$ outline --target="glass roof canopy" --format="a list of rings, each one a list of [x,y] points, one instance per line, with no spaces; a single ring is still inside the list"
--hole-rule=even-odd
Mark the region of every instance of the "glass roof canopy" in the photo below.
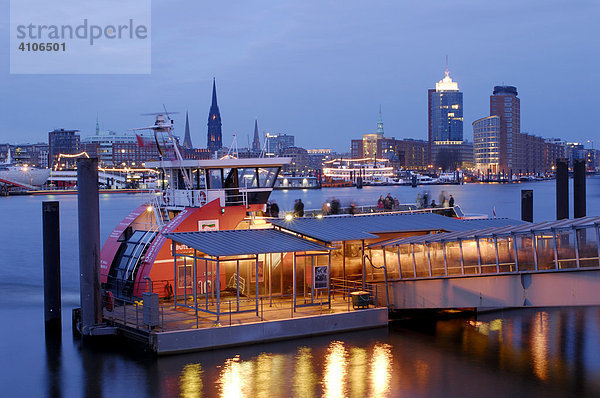
[[[397,274],[399,279],[431,278],[529,272],[556,272],[580,269],[600,268],[600,217],[585,217],[583,218],[521,224],[424,235],[393,239],[368,245],[367,249],[375,262],[383,262],[383,266],[388,268],[388,273]]]
[[[412,244],[423,244],[449,242],[464,240],[481,239],[507,236],[521,234],[536,234],[563,229],[580,229],[597,227],[600,223],[600,217],[586,217],[582,218],[540,222],[538,223],[530,223],[487,228],[436,234],[423,235],[396,239],[380,242],[369,246],[369,248],[378,248],[403,245]]]
[[[169,233],[163,234],[169,239],[210,256],[216,257],[246,255],[270,253],[319,251],[328,251],[332,249],[320,244],[274,229],[257,229],[253,230],[233,230]]]

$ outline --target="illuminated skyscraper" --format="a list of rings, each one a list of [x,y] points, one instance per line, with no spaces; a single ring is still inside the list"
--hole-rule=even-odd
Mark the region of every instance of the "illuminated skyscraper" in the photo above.
[[[437,167],[441,167],[447,169],[458,167],[462,164],[469,161],[468,159],[462,159],[463,147],[463,94],[459,89],[457,82],[454,82],[449,75],[449,71],[445,70],[445,77],[436,84],[436,89],[428,89],[428,129],[429,163]]]
[[[463,93],[459,91],[458,84],[451,79],[446,69],[445,77],[436,84],[436,89],[429,89],[429,141],[463,141]]]

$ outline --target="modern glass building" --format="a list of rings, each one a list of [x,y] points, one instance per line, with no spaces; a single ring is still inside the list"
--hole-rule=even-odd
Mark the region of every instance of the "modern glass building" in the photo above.
[[[428,163],[433,166],[437,167],[447,168],[448,164],[460,164],[464,163],[465,159],[456,158],[457,154],[454,150],[455,146],[463,144],[463,94],[459,90],[458,84],[451,79],[448,70],[445,71],[445,77],[436,84],[436,89],[428,89],[428,159]],[[443,147],[435,144],[441,142],[451,145],[446,148],[447,144]],[[453,160],[450,162],[446,161],[449,159]]]
[[[459,91],[458,84],[451,79],[448,71],[445,71],[445,77],[436,84],[436,89],[429,89],[429,141],[463,141],[463,93]]]
[[[476,169],[483,173],[489,172],[495,174],[499,172],[500,160],[500,117],[496,115],[487,117],[476,120],[472,124],[473,128],[474,150],[474,160]]]
[[[268,155],[273,156],[280,156],[284,149],[295,146],[295,136],[281,133],[274,134],[268,133],[266,135],[266,151]]]
[[[80,135],[78,134],[79,130],[74,130],[56,129],[48,133],[49,150],[48,159],[48,167],[53,167],[54,165],[59,159],[59,154],[77,154],[80,150]],[[68,161],[64,161],[66,165]],[[76,161],[69,161],[74,163]]]

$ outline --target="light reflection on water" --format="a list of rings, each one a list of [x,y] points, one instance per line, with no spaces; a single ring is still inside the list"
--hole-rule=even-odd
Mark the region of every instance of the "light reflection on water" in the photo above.
[[[335,341],[330,344],[325,359],[325,371],[323,381],[324,396],[330,398],[345,397],[345,390],[347,370],[347,357],[346,350],[343,343],[339,341]]]
[[[294,378],[293,377],[294,396],[299,397],[314,397],[317,380],[313,367],[313,361],[314,361],[311,348],[307,347],[299,347],[298,352],[295,357]]]
[[[187,365],[182,369],[180,379],[180,392],[182,397],[187,398],[192,398],[201,397],[203,393],[203,374],[201,365],[197,363],[192,363]]]
[[[250,396],[249,388],[251,387],[252,373],[255,361],[244,361],[243,363],[237,355],[236,357],[228,359],[222,367],[217,383],[220,387],[220,396],[228,398]]]
[[[384,394],[388,392],[390,379],[391,379],[391,371],[393,359],[391,351],[391,346],[387,344],[377,344],[373,349],[373,354],[371,360],[371,392],[368,396],[377,397],[384,396]]]
[[[559,396],[574,392],[584,396],[600,391],[597,379],[600,374],[599,346],[587,343],[599,336],[600,315],[597,308],[575,308],[571,309],[524,310],[482,315],[477,319],[458,319],[435,322],[433,331],[391,328],[388,334],[377,330],[343,334],[336,337],[311,338],[309,345],[304,339],[298,344],[294,341],[281,343],[270,352],[265,352],[271,345],[258,346],[238,349],[244,353],[222,358],[221,362],[201,364],[197,360],[207,354],[200,353],[177,357],[181,362],[179,396],[210,396],[211,385],[217,385],[217,395],[224,397],[273,397],[286,396],[309,397],[379,397],[405,395],[447,396],[449,391],[456,391],[468,385],[469,395],[503,396],[512,394],[525,395],[530,392],[550,396]],[[584,331],[572,332],[586,313],[588,321],[596,325],[586,337]],[[588,354],[586,364],[584,351],[591,347],[596,349]],[[213,380],[213,372],[205,371],[212,366],[218,372]],[[514,383],[503,383],[508,377],[519,381]]]
[[[350,368],[349,377],[351,385],[350,391],[352,396],[366,396],[367,381],[365,376],[367,372],[368,361],[367,350],[361,347],[352,347],[350,350]]]
[[[547,312],[541,312],[535,315],[532,329],[530,346],[531,344],[532,360],[534,369],[534,373],[542,380],[546,380],[548,377],[548,363],[549,349],[548,345],[549,341],[549,317]]]
[[[238,355],[225,359],[222,365],[218,365],[218,377],[215,383],[218,388],[218,395],[222,397],[276,397],[292,395],[296,397],[313,397],[317,396],[332,397],[362,397],[366,396],[380,397],[389,395],[393,358],[392,345],[377,342],[366,348],[353,346],[349,347],[343,341],[331,341],[327,347],[318,353],[323,356],[323,365],[319,366],[319,358],[315,358],[311,348],[304,346],[299,347],[295,355],[261,353],[254,357],[244,360]],[[199,363],[191,363],[183,366],[179,376],[179,395],[185,397],[199,397],[208,395],[205,387],[212,382],[204,379],[208,376]]]

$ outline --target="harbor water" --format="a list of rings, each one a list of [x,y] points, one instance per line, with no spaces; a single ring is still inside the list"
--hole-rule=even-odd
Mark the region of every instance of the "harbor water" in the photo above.
[[[263,397],[296,396],[360,397],[373,396],[445,397],[518,396],[600,396],[600,307],[522,309],[480,314],[476,318],[418,322],[410,325],[393,325],[387,328],[158,358],[119,346],[92,348],[72,338],[70,312],[79,302],[79,285],[77,235],[77,198],[73,195],[60,196],[28,196],[0,198],[1,229],[0,234],[0,316],[3,326],[0,342],[0,384],[3,396],[111,397],[130,396],[166,397],[231,396]],[[441,190],[451,194],[466,213],[491,215],[493,211],[500,217],[520,218],[520,189],[534,189],[534,221],[555,219],[554,181],[515,184],[472,184],[459,186],[342,188],[334,189],[275,191],[271,198],[285,211],[292,210],[294,199],[302,198],[306,209],[320,208],[324,201],[337,197],[342,204],[371,205],[388,192],[402,203],[414,202],[418,192],[427,190],[436,201]],[[41,201],[60,200],[63,326],[61,344],[45,340],[43,322],[43,285],[41,219]],[[123,217],[145,199],[144,195],[105,194],[100,197],[102,241]],[[588,215],[600,215],[600,179],[590,178],[587,185]]]

